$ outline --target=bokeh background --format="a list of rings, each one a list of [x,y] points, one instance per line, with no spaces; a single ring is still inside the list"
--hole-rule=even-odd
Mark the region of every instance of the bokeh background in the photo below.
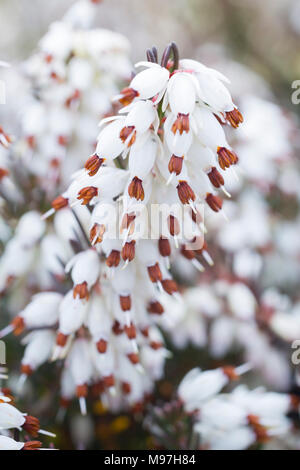
[[[96,26],[112,29],[126,35],[132,44],[132,61],[139,60],[144,54],[145,49],[155,43],[161,50],[169,40],[174,40],[178,43],[182,56],[187,54],[200,58],[204,53],[201,49],[204,45],[212,51],[221,47],[231,57],[247,65],[262,75],[282,97],[288,104],[290,93],[290,84],[300,73],[299,41],[300,27],[300,0],[267,0],[263,2],[256,0],[166,0],[162,2],[158,0],[141,1],[137,0],[104,0],[95,22]],[[73,0],[53,0],[49,2],[41,0],[0,0],[0,15],[1,37],[0,53],[2,58],[13,61],[26,58],[36,46],[38,40],[46,31],[50,23],[60,18],[71,4]]]

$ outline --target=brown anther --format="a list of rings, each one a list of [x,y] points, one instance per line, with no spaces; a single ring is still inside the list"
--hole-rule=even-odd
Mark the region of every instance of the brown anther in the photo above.
[[[147,338],[149,335],[149,327],[143,327],[145,328],[141,329],[141,332],[143,336]]]
[[[26,431],[34,437],[36,437],[40,428],[40,424],[38,419],[32,416],[28,415],[26,416],[25,417],[25,422],[22,427]]]
[[[182,169],[183,161],[183,157],[179,157],[175,155],[172,155],[169,161],[168,168],[168,169],[170,173],[174,173],[178,176],[181,173]]]
[[[53,55],[52,55],[48,53],[49,54],[46,54],[44,58],[46,63],[48,63],[48,64],[52,62],[53,58]]]
[[[127,355],[128,358],[133,365],[134,363],[134,365],[139,363],[139,357],[137,353],[131,353]]]
[[[51,159],[50,163],[50,167],[54,169],[58,169],[59,168],[61,163],[59,159],[60,158],[55,158],[55,157]]]
[[[154,350],[158,350],[162,348],[163,346],[164,345],[160,342],[155,341],[151,341],[150,343],[150,347]]]
[[[217,169],[216,167],[212,167],[210,171],[209,171],[207,175],[208,175],[210,181],[214,187],[219,188],[223,185],[224,185],[224,179],[223,177]]]
[[[195,254],[193,250],[191,249],[187,249],[186,245],[182,245],[180,251],[181,253],[186,259],[191,260],[195,258]]]
[[[173,236],[177,236],[180,232],[180,225],[178,220],[175,216],[171,214],[168,218],[168,225],[170,233]]]
[[[131,412],[134,414],[141,414],[144,410],[144,403],[142,402],[136,402],[131,408]]]
[[[36,146],[36,139],[34,135],[30,135],[26,137],[26,141],[28,146],[32,149]]]
[[[238,162],[238,158],[236,154],[232,151],[224,147],[218,147],[217,151],[219,164],[222,170],[224,170],[232,165],[236,164]]]
[[[130,383],[126,382],[122,382],[121,384],[122,392],[126,395],[130,394],[131,392],[131,387]]]
[[[3,178],[9,175],[9,171],[8,170],[4,168],[0,168],[0,180],[1,182]]]
[[[81,189],[78,193],[77,199],[80,200],[82,200],[82,205],[87,205],[91,200],[92,199],[98,195],[98,188],[92,186],[88,186]]]
[[[164,279],[166,280],[162,280],[161,283],[164,290],[170,295],[171,295],[176,292],[178,292],[178,286],[176,282],[174,280],[170,279]]]
[[[87,384],[82,384],[77,386],[76,387],[76,395],[78,398],[83,397],[87,397],[88,393],[88,389]]]
[[[270,440],[270,436],[268,434],[267,428],[263,425],[260,422],[260,421],[259,417],[255,415],[249,414],[247,417],[249,425],[251,426],[256,436],[257,441],[260,443],[265,443],[269,441]]]
[[[58,346],[63,347],[66,345],[68,337],[68,335],[66,335],[60,332],[58,332],[56,339],[56,343]]]
[[[136,133],[135,126],[127,126],[120,130],[120,136],[119,136],[122,142],[125,143],[129,137],[131,137],[130,138],[127,143],[128,148],[129,147],[133,145],[135,143],[136,139]]]
[[[13,399],[12,390],[8,387],[2,387],[0,390],[3,395],[12,399]]]
[[[231,366],[224,366],[222,369],[224,374],[229,378],[227,379],[234,381],[239,379],[239,376],[236,372],[236,371],[235,367]]]
[[[183,205],[184,204],[189,204],[190,201],[194,201],[196,197],[195,196],[194,192],[187,182],[185,181],[180,181],[178,185],[177,184],[177,189],[179,198]]]
[[[59,196],[53,200],[51,204],[53,208],[57,211],[63,208],[68,206],[68,199],[60,195],[61,196]]]
[[[157,261],[154,265],[150,266],[147,267],[149,277],[151,281],[152,282],[154,283],[158,282],[162,280],[162,275],[160,267],[158,262]]]
[[[59,145],[63,146],[67,146],[68,144],[69,139],[67,138],[69,137],[61,135],[59,136],[58,136],[57,140]]]
[[[173,124],[171,130],[175,135],[178,130],[181,136],[185,130],[186,133],[190,132],[189,131],[189,117],[188,113],[187,115],[180,113],[178,113],[177,118]]]
[[[60,78],[56,72],[52,71],[50,74],[50,77],[54,80],[58,81],[58,82],[62,80]]]
[[[300,396],[292,394],[291,396],[290,394],[290,399],[291,407],[296,410],[297,410],[300,405]]]
[[[108,388],[114,386],[115,384],[115,379],[113,375],[111,373],[111,375],[104,377],[103,378],[103,382],[105,386],[106,387]]]
[[[60,406],[65,409],[66,409],[70,406],[71,402],[71,400],[64,397],[61,397],[60,400]]]
[[[71,105],[75,102],[79,100],[81,94],[79,90],[77,88],[72,94],[72,95],[67,98],[65,102],[65,106],[67,107],[71,107]]]
[[[247,417],[248,422],[251,426],[255,426],[259,425],[259,417],[257,415],[249,414]]]
[[[113,325],[112,328],[112,330],[115,335],[119,335],[123,333],[124,330],[123,329],[118,321],[116,320]]]
[[[235,128],[239,127],[240,123],[242,123],[244,120],[242,115],[240,111],[236,108],[235,107],[232,111],[226,112],[226,117],[227,121],[231,124],[231,126]]]
[[[206,196],[206,201],[207,203],[213,211],[218,212],[222,209],[223,201],[220,197],[212,194],[213,193],[208,193]]]
[[[83,282],[74,286],[73,291],[73,297],[75,300],[77,296],[78,297],[81,299],[85,299],[88,300],[89,298],[89,293],[88,286],[86,281]]]
[[[122,252],[121,252],[123,260],[126,261],[128,260],[130,262],[134,259],[135,255],[135,240],[133,240],[129,242],[126,242],[122,248]]]
[[[271,440],[271,436],[268,435],[268,431],[266,427],[262,425],[254,429],[254,431],[256,435],[257,441],[262,444],[264,444],[270,441]]]
[[[127,87],[122,90],[120,94],[123,96],[119,99],[119,100],[122,105],[125,106],[129,105],[134,99],[135,98],[139,96],[139,93],[135,90],[133,88]]]
[[[171,254],[171,246],[169,240],[166,238],[161,237],[158,242],[159,253],[164,257],[169,257]]]
[[[95,223],[91,229],[89,234],[89,238],[92,245],[94,245],[102,242],[104,233],[105,233],[105,227],[102,223],[101,225],[96,223]]]
[[[104,158],[100,158],[97,154],[93,154],[86,162],[85,164],[85,168],[88,172],[89,176],[93,176],[97,173],[99,169],[102,165],[105,160]]]
[[[136,337],[136,328],[132,322],[128,327],[127,324],[124,328],[124,330],[126,334],[129,339],[135,339]]]
[[[100,339],[96,344],[98,352],[101,354],[104,354],[107,350],[107,344],[108,344],[106,340],[102,339]]]
[[[121,295],[119,296],[120,304],[122,311],[129,311],[131,308],[131,297],[130,295],[124,296]]]
[[[134,221],[136,217],[136,214],[132,213],[128,214],[124,214],[121,225],[121,230],[128,229],[129,227]]]
[[[24,330],[25,326],[25,322],[22,316],[17,316],[12,320],[11,324],[14,329],[13,331],[14,335],[18,335],[21,334]]]
[[[28,441],[24,443],[24,447],[21,450],[27,451],[32,450],[36,450],[40,448],[41,448],[42,444],[40,441]]]
[[[135,199],[143,201],[144,199],[144,191],[143,187],[142,180],[137,177],[134,177],[128,187],[128,193],[131,198],[135,198]]]
[[[22,364],[21,367],[21,373],[27,375],[25,376],[29,376],[32,375],[33,371],[32,367],[30,365],[26,364]]]
[[[120,261],[120,251],[116,250],[112,250],[106,260],[106,265],[111,268],[112,267],[116,267],[119,265]]]
[[[164,313],[164,309],[160,302],[158,301],[153,301],[148,304],[147,311],[152,314],[161,315]]]

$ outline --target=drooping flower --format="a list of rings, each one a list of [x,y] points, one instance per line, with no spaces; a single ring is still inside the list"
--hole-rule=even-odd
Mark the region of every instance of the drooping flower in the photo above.
[[[0,450],[31,450],[40,449],[42,445],[41,441],[27,439],[26,442],[20,442],[16,440],[13,431],[25,432],[35,439],[40,434],[44,434],[51,437],[55,437],[55,435],[47,431],[41,430],[39,420],[35,417],[21,412],[17,409],[12,399],[11,393],[8,389],[0,388]]]
[[[240,379],[239,374],[248,370],[245,366],[227,368],[202,371],[198,369],[191,370],[183,379],[179,385],[176,397],[167,403],[150,409],[146,421],[146,425],[150,432],[161,445],[167,445],[170,438],[180,449],[201,450],[244,450],[258,446],[262,446],[277,438],[287,438],[293,426],[288,414],[297,406],[293,396],[287,394],[270,392],[261,387],[253,390],[242,384],[229,391],[223,391],[229,381]]]

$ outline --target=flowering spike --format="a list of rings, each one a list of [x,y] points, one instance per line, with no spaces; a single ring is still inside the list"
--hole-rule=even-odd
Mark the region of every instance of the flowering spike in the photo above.
[[[101,395],[101,401],[108,406],[116,402],[123,408],[140,410],[152,390],[154,381],[162,377],[164,362],[169,355],[157,322],[161,326],[172,323],[167,319],[175,304],[180,310],[183,304],[180,287],[172,277],[171,262],[182,256],[201,272],[205,270],[197,256],[202,256],[209,264],[213,263],[203,244],[203,238],[206,228],[198,204],[205,202],[216,212],[222,210],[222,200],[212,193],[212,187],[224,190],[225,179],[216,164],[216,155],[222,170],[237,163],[237,157],[228,145],[223,128],[215,117],[223,116],[235,123],[241,119],[237,112],[225,113],[234,109],[231,98],[223,83],[224,76],[194,61],[179,61],[177,46],[173,42],[165,49],[160,66],[155,47],[147,51],[148,62],[141,62],[136,66],[141,68],[132,79],[128,87],[123,89],[117,98],[125,107],[115,116],[109,116],[101,120],[99,136],[94,153],[86,161],[84,169],[74,174],[69,188],[53,201],[51,213],[55,212],[55,227],[62,233],[63,244],[71,242],[74,253],[58,252],[61,263],[53,268],[56,281],[65,278],[65,272],[69,273],[72,284],[69,291],[54,301],[50,310],[50,302],[33,302],[14,321],[13,328],[16,334],[25,329],[31,330],[22,363],[24,377],[34,372],[37,367],[48,360],[62,360],[61,394],[64,403],[69,403],[72,397],[78,397],[83,415],[87,411],[86,402],[90,389]],[[74,74],[75,85],[64,98],[64,110],[69,113],[84,102],[85,89],[80,87],[81,69]],[[63,125],[55,137],[55,143],[59,151],[65,153],[72,142],[72,130]],[[43,55],[43,66],[55,68],[56,57],[49,51],[50,56]],[[159,213],[160,221],[152,220],[151,210],[162,205],[166,210]],[[31,153],[40,147],[37,133],[28,132],[34,144]],[[51,156],[52,166],[58,171],[62,166],[62,159]],[[62,78],[61,70],[54,70],[55,87]],[[73,208],[72,223],[68,219],[67,206]],[[199,333],[199,329],[191,325],[195,338]],[[227,380],[225,372],[220,372],[221,380]],[[69,54],[65,57],[73,63],[73,56]]]

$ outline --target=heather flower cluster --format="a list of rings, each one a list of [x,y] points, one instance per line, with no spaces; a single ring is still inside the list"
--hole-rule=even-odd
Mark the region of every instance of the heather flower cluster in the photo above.
[[[41,449],[43,443],[36,439],[40,433],[51,437],[55,437],[55,435],[41,429],[39,421],[36,417],[21,412],[16,408],[13,397],[9,388],[5,387],[0,387],[0,450],[34,450]],[[9,378],[1,372],[0,368],[0,380]],[[21,440],[20,432],[25,433],[25,441]],[[4,368],[2,372],[6,372]]]
[[[65,186],[69,180],[69,175],[83,164],[83,156],[92,151],[94,147],[98,121],[101,116],[112,114],[113,110],[110,98],[130,77],[131,69],[129,58],[129,44],[126,38],[121,35],[105,29],[95,29],[91,28],[98,2],[84,0],[74,4],[61,21],[53,23],[46,34],[41,40],[37,51],[23,65],[23,73],[29,82],[32,94],[27,100],[21,119],[21,138],[16,147],[16,158],[21,158],[23,164],[37,179],[39,185],[51,199],[54,195],[53,190],[59,185]]]
[[[299,245],[297,235],[299,228],[298,204],[299,196],[299,167],[296,157],[297,144],[296,118],[268,99],[256,97],[257,83],[253,85],[249,77],[251,72],[231,63],[231,77],[235,82],[244,72],[249,81],[238,93],[238,99],[246,121],[235,133],[235,147],[239,156],[239,163],[236,174],[231,174],[231,169],[227,170],[227,187],[233,197],[223,204],[231,223],[226,223],[220,218],[212,217],[205,220],[208,231],[206,239],[209,245],[211,254],[216,261],[215,266],[199,278],[195,277],[195,272],[182,257],[178,257],[174,265],[174,271],[181,281],[192,286],[184,290],[182,305],[171,304],[174,315],[165,315],[161,324],[177,347],[183,349],[191,345],[209,352],[212,357],[225,360],[237,347],[241,350],[243,359],[250,362],[264,382],[276,390],[293,390],[299,382],[299,373],[291,363],[291,345],[299,336],[299,301],[297,289]]]
[[[25,329],[35,329],[29,336],[22,363],[22,376],[29,375],[47,359],[66,359],[62,379],[62,396],[64,405],[76,394],[79,399],[82,412],[86,413],[86,399],[89,386],[104,396],[104,400],[116,407],[119,402],[134,408],[140,407],[150,394],[155,380],[162,377],[165,359],[168,355],[161,332],[156,325],[156,319],[164,313],[164,296],[179,297],[177,284],[169,272],[170,260],[180,252],[200,270],[204,269],[198,258],[202,258],[212,264],[204,242],[205,225],[196,205],[206,203],[214,212],[222,209],[222,201],[216,190],[223,187],[225,169],[237,163],[237,158],[227,142],[221,122],[237,127],[242,120],[241,114],[233,104],[229,94],[222,82],[226,79],[217,72],[193,61],[185,60],[178,62],[178,50],[173,43],[164,52],[161,65],[156,64],[157,54],[155,49],[148,51],[148,61],[137,65],[145,67],[116,98],[124,105],[117,116],[102,120],[96,151],[86,162],[85,169],[76,173],[68,189],[52,203],[53,208],[47,215],[55,211],[66,211],[67,206],[77,213],[77,219],[83,239],[78,253],[71,257],[64,268],[70,275],[74,287],[63,296],[55,292],[47,292],[36,295],[3,334],[11,330],[18,334]],[[143,229],[145,225],[142,207],[170,203],[161,225],[156,228],[156,239],[146,239]],[[115,217],[120,216],[119,232],[115,238],[111,237],[105,208],[108,203],[115,208]],[[189,208],[180,221],[173,212],[175,204]],[[183,229],[187,218],[193,230],[187,236]],[[196,253],[187,244],[195,242],[195,238],[200,240]]]
[[[298,398],[284,393],[269,392],[261,387],[251,390],[246,385],[240,384],[229,392],[223,390],[230,384],[241,379],[241,375],[247,372],[248,366],[246,364],[235,368],[228,366],[211,370],[203,371],[197,368],[190,371],[180,383],[177,392],[177,398],[161,407],[154,407],[146,422],[146,426],[151,429],[158,442],[167,442],[174,438],[176,442],[180,442],[180,448],[184,449],[188,448],[202,450],[246,450],[264,444],[270,444],[274,440],[284,438],[292,431],[292,424],[288,416],[291,411],[298,409]],[[180,438],[172,436],[172,430],[179,429]],[[161,425],[164,422],[168,423],[169,432],[166,432],[166,427]]]
[[[11,125],[15,133],[14,139],[0,128],[0,180],[1,220],[11,234],[0,261],[0,293],[14,292],[12,288],[19,290],[24,300],[29,301],[25,290],[48,289],[53,287],[52,271],[58,257],[64,260],[69,249],[54,232],[55,228],[41,220],[40,215],[48,201],[56,195],[59,187],[64,187],[69,182],[70,174],[82,166],[85,156],[94,150],[99,119],[112,113],[115,107],[110,98],[130,78],[129,43],[124,36],[105,29],[91,28],[100,1],[82,0],[75,3],[60,21],[54,22],[39,43],[37,51],[18,68],[10,67],[5,77],[8,84],[10,80],[22,87],[22,97],[10,111],[20,119]],[[12,304],[11,311],[17,307]]]

